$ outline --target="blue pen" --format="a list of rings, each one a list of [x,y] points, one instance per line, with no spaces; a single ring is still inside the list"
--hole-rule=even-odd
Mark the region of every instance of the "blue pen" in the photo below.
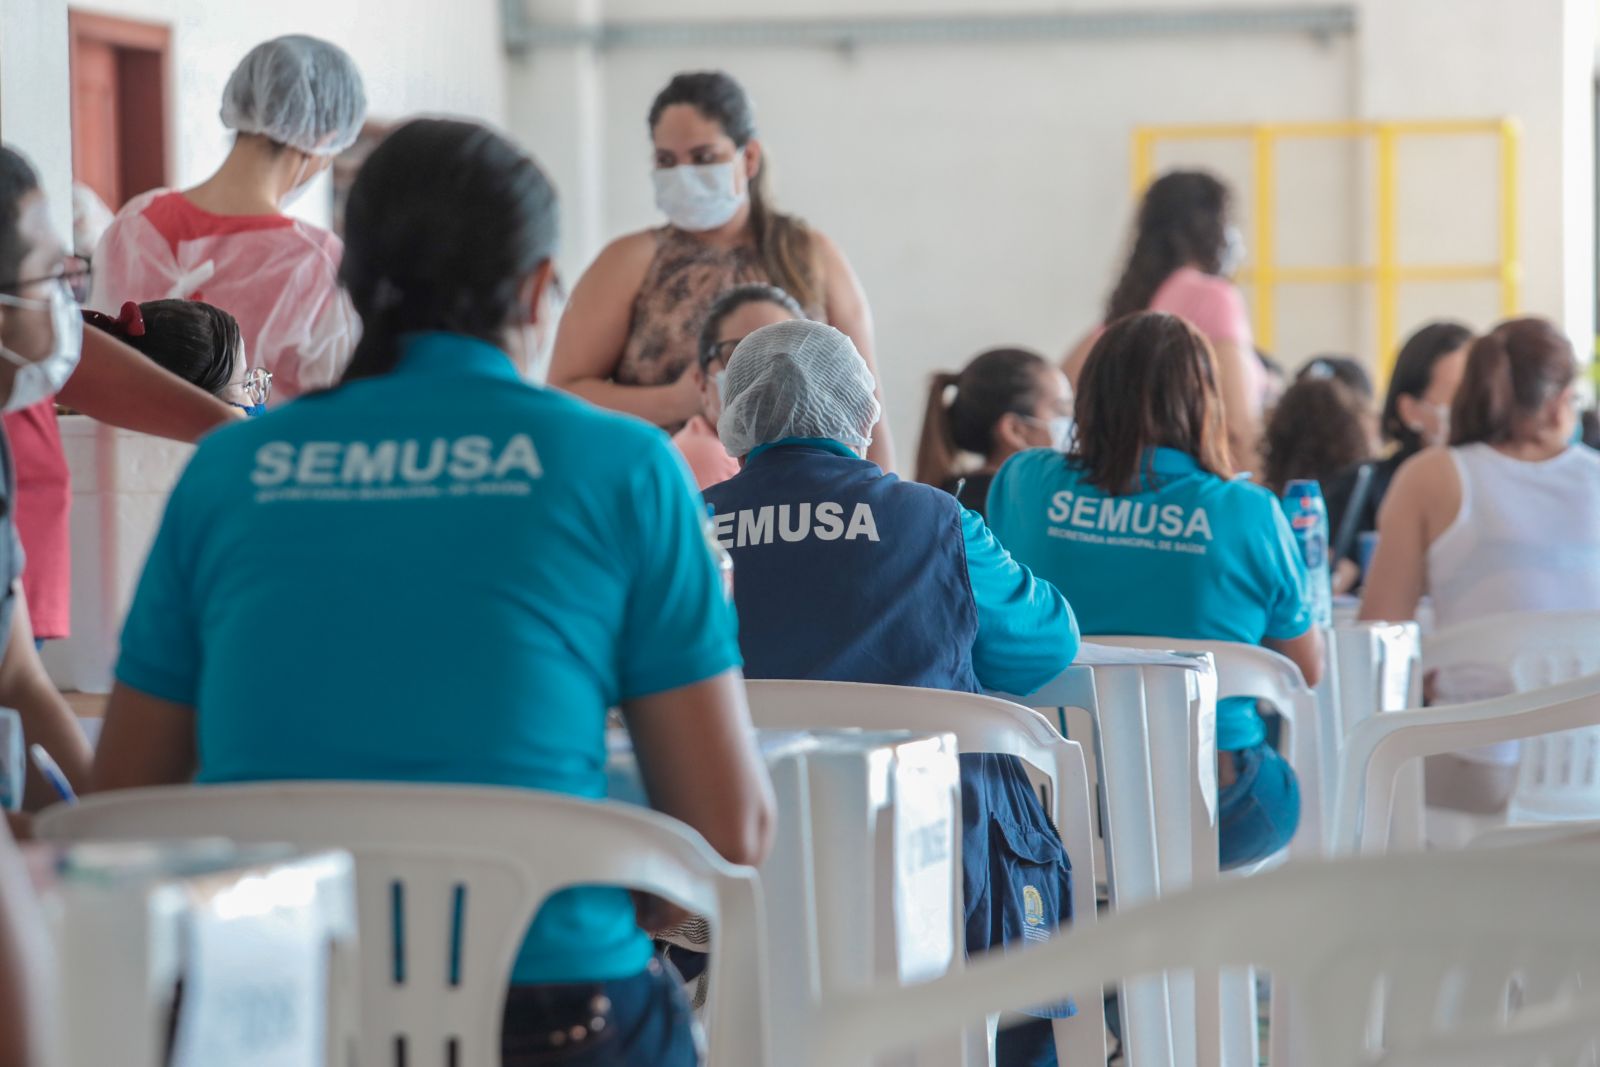
[[[64,803],[71,805],[78,803],[78,798],[60,767],[39,743],[29,745],[30,754],[35,764],[50,783]]]

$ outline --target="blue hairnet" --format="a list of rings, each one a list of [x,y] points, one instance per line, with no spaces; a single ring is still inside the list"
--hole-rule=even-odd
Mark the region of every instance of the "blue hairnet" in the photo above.
[[[875,395],[875,379],[849,337],[829,325],[807,320],[795,320],[762,327],[742,340],[728,361],[718,428],[723,445],[731,456],[745,456],[759,446],[788,438],[828,438],[862,450],[867,447],[882,409]]]
[[[366,102],[362,80],[349,54],[334,44],[310,36],[290,35],[266,41],[251,50],[231,75],[223,94],[221,117],[224,126],[242,133],[261,135],[312,155],[334,155],[350,147],[358,137],[365,118]]]

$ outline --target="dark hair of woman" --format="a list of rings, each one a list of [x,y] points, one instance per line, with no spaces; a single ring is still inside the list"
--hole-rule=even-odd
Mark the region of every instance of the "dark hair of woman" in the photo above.
[[[1211,274],[1221,273],[1231,195],[1221,181],[1208,173],[1197,171],[1173,171],[1156,180],[1145,193],[1138,212],[1134,242],[1126,266],[1109,299],[1104,319],[1107,323],[1147,309],[1161,286],[1179,267],[1192,266]]]
[[[0,290],[9,290],[25,279],[18,278],[17,274],[29,250],[19,230],[19,223],[22,198],[39,188],[37,174],[25,158],[9,147],[0,147]]]
[[[699,367],[703,372],[715,358],[719,358],[717,346],[723,322],[739,308],[752,303],[770,303],[782,307],[799,320],[807,317],[799,303],[783,289],[763,283],[752,283],[735,287],[724,292],[715,300],[708,311],[699,335],[697,349]]]
[[[1264,483],[1280,496],[1290,481],[1307,479],[1326,484],[1345,470],[1370,458],[1371,443],[1365,411],[1367,400],[1336,377],[1302,378],[1284,393],[1266,427],[1263,435]]]
[[[959,374],[944,372],[933,375],[917,456],[915,478],[920,482],[939,486],[956,475],[958,455],[963,452],[986,457],[994,447],[994,427],[1008,412],[1032,418],[1040,400],[1041,376],[1052,368],[1040,354],[1023,348],[1005,347],[988,350],[971,360]]]
[[[449,331],[501,346],[506,329],[529,316],[519,294],[523,283],[555,253],[558,228],[556,191],[535,162],[504,136],[473,122],[421,118],[400,126],[372,151],[355,179],[346,206],[346,233],[341,278],[363,323],[363,333],[343,382],[389,373],[399,360],[399,335],[415,331]]]
[[[1315,356],[1303,366],[1294,379],[1298,382],[1310,379],[1331,379],[1339,382],[1369,402],[1375,397],[1375,389],[1370,375],[1358,360],[1349,356],[1328,354]]]
[[[1094,344],[1081,372],[1075,402],[1076,443],[1068,460],[1083,469],[1087,480],[1110,495],[1130,495],[1149,484],[1151,451],[1160,446],[1188,454],[1204,470],[1226,480],[1234,475],[1213,351],[1206,339],[1181,317],[1147,311],[1114,321]]]
[[[1552,323],[1536,317],[1503,321],[1473,344],[1451,414],[1451,446],[1479,443],[1498,444],[1533,438],[1546,405],[1576,380],[1578,369],[1572,344]]]
[[[234,380],[243,347],[240,326],[231,314],[212,305],[196,301],[165,299],[137,304],[128,301],[117,318],[96,312],[85,312],[86,321],[131,346],[173,374],[217,396]]]
[[[770,153],[763,153],[759,170],[750,182],[750,220],[756,250],[769,279],[804,307],[817,308],[824,304],[816,245],[808,226],[797,217],[776,211],[773,201]],[[677,74],[655,98],[648,114],[648,128],[653,132],[666,108],[687,104],[705,118],[718,124],[740,150],[757,136],[754,107],[748,94],[736,80],[723,71],[703,71]]]
[[[1431,384],[1435,363],[1470,342],[1474,336],[1469,328],[1457,322],[1440,321],[1428,324],[1412,334],[1400,349],[1391,372],[1380,420],[1380,432],[1385,439],[1398,444],[1400,453],[1408,455],[1420,450],[1425,444],[1419,434],[1406,425],[1399,408],[1401,397],[1421,398]]]

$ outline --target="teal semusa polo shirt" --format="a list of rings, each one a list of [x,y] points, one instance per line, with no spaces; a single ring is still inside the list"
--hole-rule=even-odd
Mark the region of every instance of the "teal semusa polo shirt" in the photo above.
[[[699,495],[668,437],[651,426],[523,382],[502,350],[472,338],[436,333],[407,336],[396,371],[307,397],[268,415],[221,430],[202,442],[171,497],[124,630],[117,677],[131,688],[195,709],[200,783],[333,779],[516,786],[588,798],[604,797],[606,709],[628,700],[700,682],[740,665],[735,617],[710,554]],[[625,978],[644,969],[652,951],[623,889],[586,887],[563,891],[542,907],[522,946],[512,976],[518,984]]]
[[[1312,625],[1306,570],[1281,506],[1268,490],[1246,482],[1225,480],[1200,469],[1193,456],[1161,447],[1148,452],[1140,493],[1112,497],[1086,480],[1081,469],[1051,449],[1019,453],[1004,464],[991,485],[987,508],[990,528],[1016,559],[1058,587],[1070,602],[1085,635],[1145,635],[1258,644],[1264,639],[1286,640],[1302,636]],[[1265,740],[1265,726],[1251,699],[1223,701],[1218,707],[1217,746],[1224,752],[1250,747]]]

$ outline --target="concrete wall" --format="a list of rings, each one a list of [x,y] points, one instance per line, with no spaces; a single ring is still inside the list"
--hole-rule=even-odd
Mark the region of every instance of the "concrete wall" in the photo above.
[[[67,75],[67,0],[0,0],[0,111],[0,140],[24,152],[38,171],[43,188],[49,196],[58,232],[64,236],[71,234],[70,182],[71,178],[70,101],[65,91],[53,94],[40,89],[55,84],[65,88]]]
[[[372,118],[391,119],[418,112],[456,113],[498,123],[505,121],[506,65],[501,42],[498,3],[488,0],[443,5],[434,0],[274,0],[270,3],[243,3],[232,0],[96,0],[84,8],[102,13],[163,23],[172,26],[174,55],[173,178],[176,185],[192,184],[206,177],[224,157],[232,138],[217,119],[221,93],[232,70],[253,44],[285,33],[308,33],[331,40],[348,50],[363,73]],[[297,205],[295,213],[325,223],[330,201],[325,191],[312,189]]]

